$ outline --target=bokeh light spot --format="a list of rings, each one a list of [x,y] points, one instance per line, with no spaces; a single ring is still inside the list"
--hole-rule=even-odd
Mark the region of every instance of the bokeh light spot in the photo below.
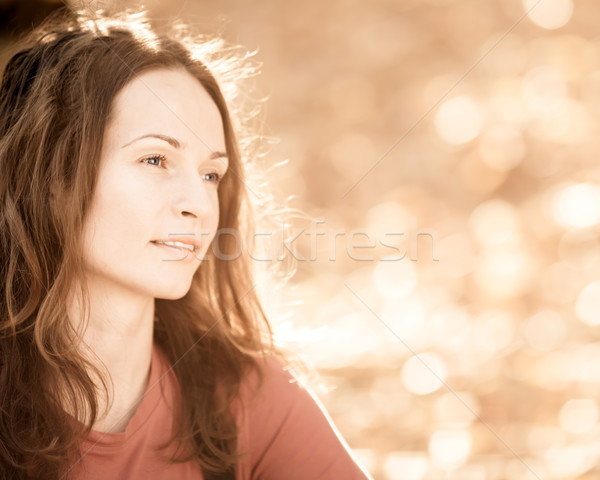
[[[466,392],[450,392],[442,395],[437,399],[434,405],[434,410],[437,426],[447,428],[457,428],[466,427],[476,420],[479,410],[479,403],[473,394]]]
[[[571,399],[564,404],[561,409],[559,415],[559,422],[562,428],[571,433],[578,434],[584,433],[592,429],[598,419],[598,409],[596,403],[591,399]]]
[[[559,28],[565,25],[571,18],[573,11],[573,0],[524,0],[524,7],[531,21],[542,28],[550,30]]]
[[[418,452],[391,452],[385,459],[383,467],[385,480],[423,480],[428,470],[428,461],[425,454]]]
[[[567,85],[564,76],[561,71],[552,66],[546,65],[542,65],[531,70],[523,77],[522,82],[521,93],[524,101],[529,111],[535,115],[544,115],[556,108],[566,99],[567,93]]]
[[[436,465],[449,469],[455,468],[465,462],[468,457],[471,450],[472,440],[470,433],[464,430],[436,430],[431,436],[429,442],[429,451]]]
[[[475,101],[468,96],[462,96],[447,101],[441,105],[435,116],[435,125],[438,135],[446,142],[454,145],[458,145],[466,143],[478,136],[481,130],[483,120],[480,108]]]
[[[585,287],[578,297],[575,306],[576,315],[582,322],[593,326],[600,325],[600,282],[596,281],[591,283]]]
[[[405,363],[402,370],[402,378],[406,389],[415,394],[420,395],[425,395],[433,392],[442,387],[447,375],[447,370],[444,362],[438,355],[431,353],[423,353],[408,359]]]
[[[577,183],[579,184],[568,185],[560,189],[554,200],[553,209],[554,218],[560,226],[581,228],[586,227],[590,227],[600,223],[600,186],[590,183]]]
[[[472,233],[479,244],[485,247],[508,245],[515,244],[519,238],[519,222],[518,213],[515,207],[511,204],[503,200],[495,199],[483,203],[477,206],[470,215],[469,222],[469,226]]]

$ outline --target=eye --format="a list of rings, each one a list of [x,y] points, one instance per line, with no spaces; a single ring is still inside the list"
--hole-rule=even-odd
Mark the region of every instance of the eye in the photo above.
[[[165,155],[159,154],[153,154],[143,158],[141,161],[147,165],[152,166],[162,166],[166,161],[167,160]]]
[[[222,179],[222,177],[219,173],[215,172],[211,172],[204,175],[205,178],[212,183],[218,185]]]

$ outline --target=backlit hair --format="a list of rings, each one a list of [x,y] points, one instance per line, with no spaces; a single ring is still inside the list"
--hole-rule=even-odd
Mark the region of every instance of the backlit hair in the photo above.
[[[68,318],[66,309],[73,286],[83,277],[82,228],[94,193],[103,138],[116,94],[141,73],[162,68],[183,68],[199,80],[217,106],[222,118],[230,169],[219,187],[220,229],[232,229],[243,234],[252,230],[252,210],[245,184],[245,163],[249,162],[254,141],[246,133],[238,81],[254,73],[254,65],[236,49],[225,49],[223,42],[192,36],[182,28],[158,35],[141,13],[76,15],[64,8],[32,33],[7,62],[0,86],[0,333],[0,478],[67,479],[78,455],[77,446],[100,415],[98,398],[108,379],[98,386],[91,378],[104,378],[77,348],[82,335]],[[154,337],[172,364],[181,388],[181,422],[173,441],[179,446],[175,461],[197,460],[205,472],[227,471],[239,456],[235,444],[238,431],[228,407],[249,367],[259,369],[257,357],[276,353],[270,328],[255,292],[249,260],[244,254],[224,261],[211,250],[196,273],[189,292],[179,300],[157,299]],[[235,251],[235,238],[225,235],[218,237],[218,251],[227,254]],[[64,406],[88,426],[85,430],[66,420]],[[84,285],[80,293],[87,299]]]

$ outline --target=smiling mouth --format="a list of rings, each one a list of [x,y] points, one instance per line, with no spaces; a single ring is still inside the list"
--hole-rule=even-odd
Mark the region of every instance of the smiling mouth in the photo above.
[[[154,241],[150,242],[153,243],[157,245],[160,245],[179,249],[180,250],[186,251],[195,252],[195,250],[194,246],[182,242],[174,241]]]

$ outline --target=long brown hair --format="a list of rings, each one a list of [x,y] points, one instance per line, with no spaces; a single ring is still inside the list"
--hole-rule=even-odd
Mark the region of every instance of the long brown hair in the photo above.
[[[67,478],[78,445],[99,415],[99,387],[91,378],[104,378],[77,348],[81,335],[68,318],[66,308],[73,285],[83,277],[81,231],[96,184],[103,136],[116,94],[139,73],[158,68],[183,67],[200,81],[219,109],[222,119],[230,168],[219,188],[220,228],[242,233],[252,229],[251,205],[244,183],[245,155],[233,131],[242,132],[242,118],[230,113],[236,94],[236,82],[253,68],[236,54],[224,54],[221,43],[190,38],[182,28],[158,36],[141,14],[76,16],[65,8],[34,31],[7,62],[0,87],[0,342],[0,478]],[[156,299],[155,339],[170,360],[181,387],[181,423],[173,440],[179,447],[174,461],[196,460],[205,472],[225,472],[239,457],[235,444],[238,430],[228,408],[248,367],[260,370],[257,358],[268,353],[277,354],[269,326],[254,289],[248,256],[235,254],[239,237],[224,235],[217,237],[219,256],[212,249],[195,275],[189,292],[179,300]],[[76,418],[86,418],[85,430],[66,420],[65,403]]]

